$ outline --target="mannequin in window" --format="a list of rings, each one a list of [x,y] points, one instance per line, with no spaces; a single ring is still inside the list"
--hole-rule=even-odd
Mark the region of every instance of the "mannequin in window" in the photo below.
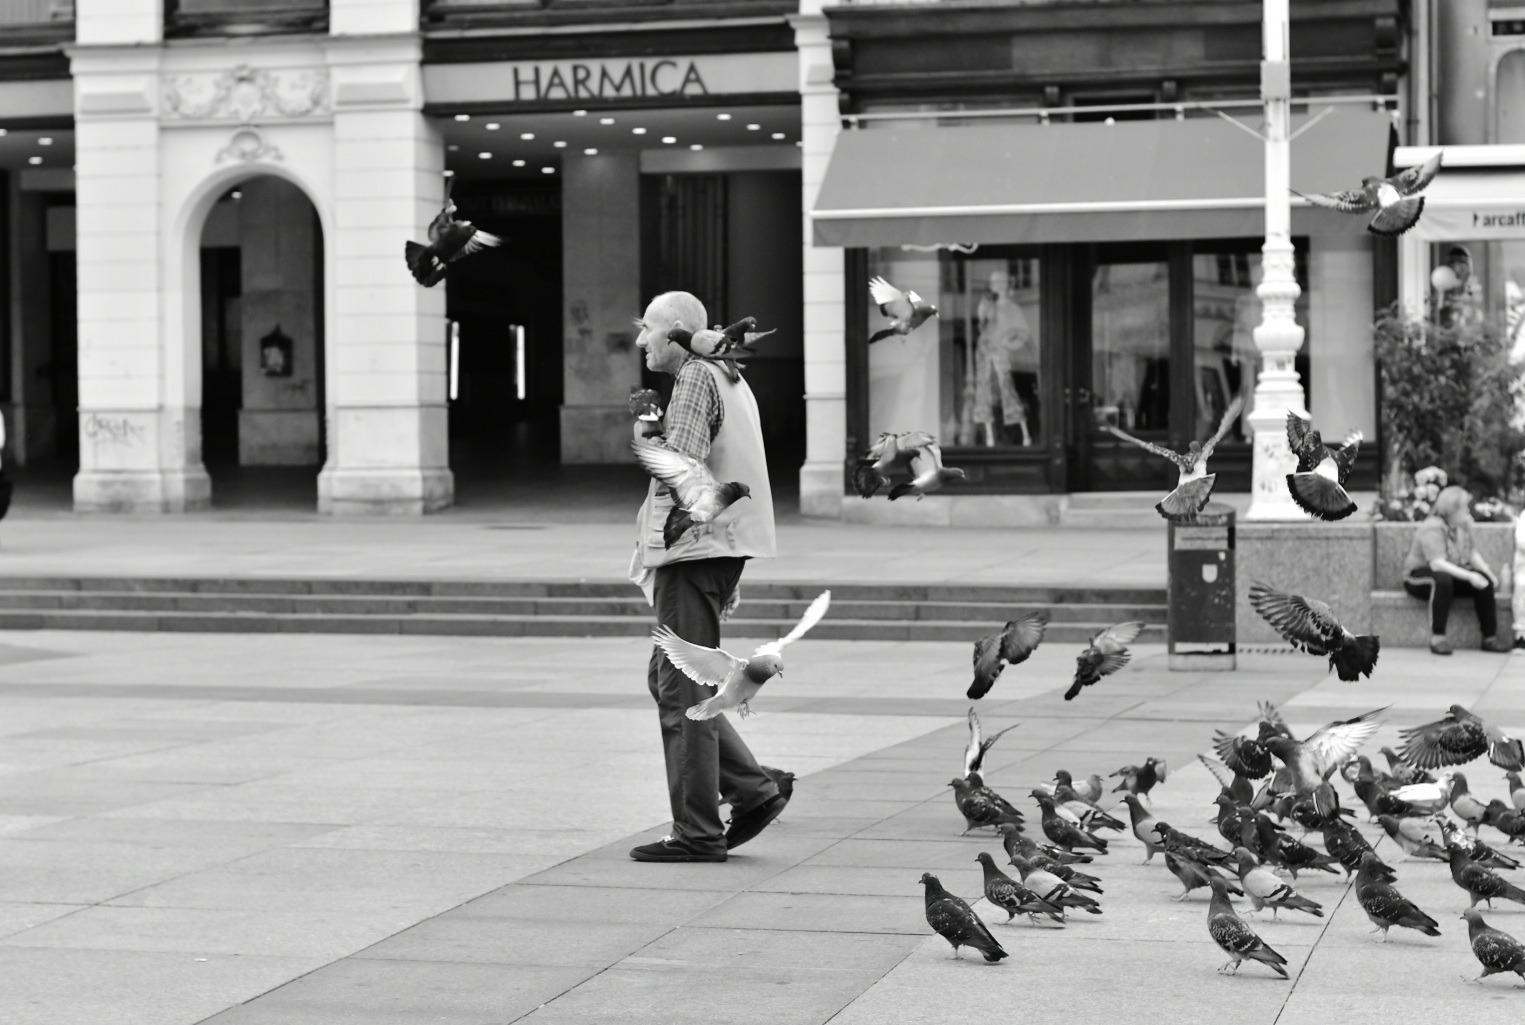
[[[1470,252],[1465,246],[1453,245],[1449,250],[1445,261],[1432,272],[1431,281],[1437,293],[1436,306],[1438,322],[1444,327],[1467,327],[1479,323],[1483,318],[1481,281],[1475,273]]]
[[[974,357],[976,370],[973,419],[980,427],[984,446],[997,445],[995,425],[997,403],[1000,408],[1001,421],[1008,430],[1015,428],[1020,434],[1022,446],[1031,446],[1033,442],[1027,419],[1027,409],[1015,386],[1014,367],[1021,366],[1036,378],[1037,346],[1024,313],[1014,294],[1010,274],[1004,269],[992,271],[989,278],[989,292],[981,299],[977,309],[978,333]]]

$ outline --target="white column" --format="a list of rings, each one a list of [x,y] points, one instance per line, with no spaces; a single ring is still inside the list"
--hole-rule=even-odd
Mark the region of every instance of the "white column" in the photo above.
[[[843,470],[846,447],[845,296],[843,250],[814,246],[809,211],[813,209],[840,127],[827,18],[821,13],[824,0],[801,0],[799,15],[792,19],[799,56],[802,136],[802,215],[805,219],[803,244],[805,393],[807,437],[806,460],[800,471],[800,512],[810,516],[841,518],[844,487]]]
[[[165,312],[165,238],[161,236],[162,156],[157,110],[161,50],[156,44],[162,29],[160,5],[142,0],[88,0],[80,5],[81,35],[101,45],[78,45],[71,51],[75,106],[80,467],[73,487],[76,510],[103,512],[179,512],[207,506],[211,488],[200,458],[200,380],[169,361]]]
[[[1289,410],[1306,417],[1300,380],[1293,361],[1304,340],[1304,331],[1296,322],[1294,305],[1301,292],[1295,278],[1294,251],[1290,235],[1290,151],[1287,137],[1290,111],[1289,0],[1265,0],[1262,84],[1266,125],[1266,236],[1263,248],[1263,278],[1256,291],[1262,303],[1262,321],[1252,334],[1263,360],[1254,395],[1254,409],[1248,418],[1254,434],[1251,503],[1244,517],[1250,520],[1300,520],[1309,518],[1292,500],[1284,479],[1297,465],[1286,440],[1285,421]]]
[[[420,113],[423,101],[416,34],[348,41],[333,40],[329,49],[334,105],[334,256],[324,273],[334,278],[331,332],[326,339],[327,376],[328,460],[319,477],[319,510],[331,514],[416,514],[440,510],[453,500],[453,478],[448,465],[444,288],[423,289],[410,281],[401,262],[401,239],[418,238],[443,203],[443,145],[437,129]]]

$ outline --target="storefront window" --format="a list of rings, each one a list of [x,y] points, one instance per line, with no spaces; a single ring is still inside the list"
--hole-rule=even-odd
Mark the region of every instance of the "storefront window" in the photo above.
[[[1261,321],[1261,303],[1255,291],[1262,277],[1260,245],[1253,243],[1197,243],[1193,257],[1193,334],[1195,406],[1193,437],[1202,442],[1213,435],[1233,398],[1242,396],[1246,402],[1244,412],[1224,440],[1226,444],[1251,442],[1253,436],[1248,421],[1259,356],[1252,334]],[[1298,251],[1295,271],[1303,292],[1295,305],[1296,319],[1305,329],[1304,343],[1297,361],[1304,389],[1306,409],[1309,389],[1308,287],[1304,254]]]
[[[1169,265],[1165,260],[1120,261],[1098,261],[1092,274],[1092,372],[1093,410],[1097,426],[1108,424],[1130,431],[1164,431],[1169,429],[1170,298]]]
[[[1040,376],[1042,364],[1039,264],[1036,252],[1004,248],[996,255],[885,249],[870,253],[868,275],[884,277],[900,290],[913,290],[938,308],[939,316],[905,337],[892,336],[869,347],[869,435],[922,429],[936,436],[944,446],[1035,447],[1043,443],[1040,409]],[[883,325],[877,309],[870,308],[870,331]]]

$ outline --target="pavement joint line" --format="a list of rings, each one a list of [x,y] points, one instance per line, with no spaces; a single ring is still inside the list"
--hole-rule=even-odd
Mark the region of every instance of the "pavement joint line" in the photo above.
[[[1344,881],[1344,889],[1341,893],[1339,900],[1330,907],[1317,936],[1309,946],[1309,952],[1293,978],[1272,1025],[1276,1025],[1286,1011],[1307,968],[1324,937],[1332,925],[1337,913],[1354,890],[1355,874],[1350,874]],[[1374,850],[1388,840],[1385,836],[1372,846]]]

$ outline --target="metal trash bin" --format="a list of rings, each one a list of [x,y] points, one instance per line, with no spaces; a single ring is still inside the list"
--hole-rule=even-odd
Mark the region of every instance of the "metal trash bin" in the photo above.
[[[1168,524],[1168,572],[1167,625],[1168,669],[1182,671],[1234,670],[1235,666],[1236,624],[1235,561],[1234,557],[1235,511],[1231,506],[1210,502],[1193,523]]]

